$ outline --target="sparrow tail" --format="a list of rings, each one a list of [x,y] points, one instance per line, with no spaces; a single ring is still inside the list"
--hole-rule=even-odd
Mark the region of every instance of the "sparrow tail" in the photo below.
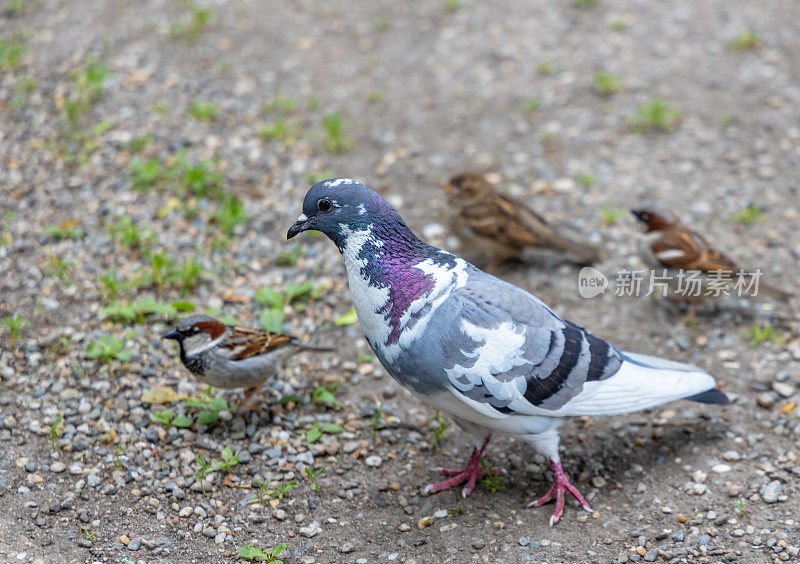
[[[297,341],[294,341],[292,344],[303,350],[315,352],[332,352],[336,350],[334,347],[330,347],[313,345],[308,344]]]
[[[578,264],[590,264],[599,262],[600,258],[598,250],[594,247],[563,237],[558,237],[554,242],[554,246],[574,256]]]
[[[780,301],[787,302],[791,300],[796,297],[790,293],[770,285],[762,282],[759,286],[759,290],[772,297]]]

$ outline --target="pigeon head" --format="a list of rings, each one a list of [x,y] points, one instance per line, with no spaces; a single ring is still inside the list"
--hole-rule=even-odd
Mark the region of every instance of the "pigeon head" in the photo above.
[[[337,178],[319,182],[310,188],[305,197],[303,205],[303,212],[287,232],[287,240],[304,231],[313,230],[319,231],[326,235],[341,249],[345,246],[348,234],[370,228],[376,230],[381,230],[411,233],[396,210],[379,195],[364,185],[354,180],[346,178]]]

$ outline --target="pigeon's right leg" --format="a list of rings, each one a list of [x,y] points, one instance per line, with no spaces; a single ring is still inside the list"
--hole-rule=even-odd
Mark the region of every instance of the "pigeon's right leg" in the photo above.
[[[456,486],[466,481],[462,494],[465,498],[474,488],[478,478],[485,474],[497,475],[500,470],[494,469],[488,472],[480,468],[480,460],[485,449],[492,435],[487,435],[484,440],[480,449],[474,447],[466,468],[462,469],[439,468],[438,471],[447,476],[453,476],[444,481],[427,485],[424,490],[424,493],[433,493]]]

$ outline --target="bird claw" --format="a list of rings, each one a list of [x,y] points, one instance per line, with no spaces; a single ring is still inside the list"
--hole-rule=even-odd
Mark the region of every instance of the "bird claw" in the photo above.
[[[478,478],[485,474],[496,475],[499,473],[499,469],[483,470],[480,466],[480,459],[485,448],[489,440],[488,436],[480,449],[474,449],[466,467],[462,469],[454,469],[441,467],[436,469],[439,473],[448,476],[452,476],[448,479],[437,483],[428,484],[423,490],[423,494],[428,494],[433,493],[456,486],[466,481],[466,483],[462,491],[462,496],[466,498],[473,490],[477,482]]]
[[[529,503],[527,507],[538,507],[555,499],[556,503],[556,507],[554,512],[550,519],[549,523],[551,527],[559,521],[562,515],[565,501],[565,492],[570,493],[578,502],[583,509],[589,512],[592,511],[589,505],[577,489],[570,482],[562,468],[560,462],[555,461],[551,461],[554,475],[554,483],[545,495]]]

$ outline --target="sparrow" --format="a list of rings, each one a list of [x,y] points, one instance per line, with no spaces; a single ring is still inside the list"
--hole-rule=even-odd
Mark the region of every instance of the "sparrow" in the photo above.
[[[554,499],[557,503],[549,524],[554,525],[561,516],[567,491],[588,511],[589,505],[565,475],[559,456],[559,428],[568,417],[621,414],[649,408],[678,399],[721,404],[730,401],[716,386],[714,378],[697,367],[650,356],[624,352],[581,327],[562,318],[533,295],[417,238],[393,207],[368,187],[352,179],[340,178],[317,182],[305,195],[302,213],[286,234],[289,239],[307,230],[320,231],[333,241],[343,257],[354,307],[367,341],[388,373],[426,404],[447,414],[478,440],[465,469],[440,469],[449,479],[426,487],[428,494],[466,483],[461,495],[469,494],[483,472],[479,462],[493,434],[506,434],[526,441],[549,458],[555,481],[547,493],[530,504],[536,507]]]
[[[466,172],[453,177],[444,187],[448,203],[448,217],[451,229],[461,240],[469,251],[474,251],[478,257],[490,259],[486,269],[492,271],[504,261],[512,259],[520,259],[525,251],[529,249],[558,251],[564,254],[566,259],[579,264],[589,264],[599,261],[600,257],[596,248],[561,235],[542,217],[521,201],[500,191],[476,172]]]
[[[332,349],[305,345],[295,336],[225,324],[207,315],[192,315],[181,320],[176,327],[164,334],[162,338],[176,340],[180,348],[180,358],[184,366],[202,382],[218,388],[246,388],[247,392],[240,405],[246,405],[262,383],[276,373],[280,364],[290,353],[299,349],[315,351],[328,351]]]
[[[671,280],[671,289],[672,297],[683,301],[700,301],[709,296],[710,284],[709,274],[722,272],[729,283],[725,285],[729,292],[741,274],[743,284],[748,285],[753,282],[753,293],[756,287],[752,276],[732,259],[712,245],[699,233],[683,225],[675,215],[670,212],[653,206],[639,209],[632,210],[632,214],[643,224],[645,232],[637,241],[638,251],[645,264],[653,269],[666,269]],[[787,301],[793,298],[792,294],[758,280],[757,290],[782,301]],[[678,279],[676,271],[699,273],[697,291],[693,291],[685,284],[683,291],[677,284]]]

